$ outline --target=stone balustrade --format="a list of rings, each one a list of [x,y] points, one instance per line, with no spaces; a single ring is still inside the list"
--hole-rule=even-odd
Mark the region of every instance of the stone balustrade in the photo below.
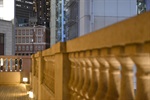
[[[33,91],[35,95],[38,100],[52,100],[50,99],[59,100],[150,100],[150,33],[149,28],[150,24],[148,21],[150,17],[150,12],[145,13],[105,28],[91,33],[73,40],[68,41],[64,43],[58,43],[46,50],[33,55],[31,60],[35,62],[32,65],[32,73],[36,73],[36,71],[38,75],[32,74],[32,83]]]
[[[26,77],[24,78],[28,78],[27,82],[30,82],[29,77],[30,69],[30,65],[31,61],[29,60],[31,60],[29,56],[2,56],[1,54],[0,59],[0,84],[14,84],[18,83],[16,84],[23,82],[23,78]]]
[[[5,72],[12,71],[10,72],[15,71],[22,71],[22,58],[17,58],[19,59],[15,58],[11,58],[3,57],[5,58],[0,58],[0,65],[1,69],[0,67],[1,72],[7,71]]]

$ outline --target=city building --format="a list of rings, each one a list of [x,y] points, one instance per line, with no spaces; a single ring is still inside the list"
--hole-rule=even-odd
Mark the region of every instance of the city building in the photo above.
[[[51,10],[51,18],[50,22],[52,26],[50,27],[51,31],[51,45],[55,44],[57,42],[61,41],[62,37],[62,35],[65,41],[70,40],[77,37],[82,36],[88,33],[108,26],[136,15],[146,11],[149,10],[150,10],[150,1],[148,0],[56,0],[56,2],[52,1]],[[62,23],[64,26],[64,28],[61,27]],[[62,11],[64,12],[64,16],[62,15]],[[56,9],[56,13],[54,13],[55,10],[53,9]],[[60,5],[64,5],[64,9],[62,6]],[[56,30],[56,32],[53,31]],[[63,3],[61,2],[64,1]],[[62,20],[63,17],[63,22]]]
[[[45,50],[43,49],[49,48],[50,41],[49,40],[50,35],[49,33],[49,29],[44,26],[36,26],[34,27],[17,27],[16,30],[16,40],[15,55],[30,55],[37,52],[38,51]]]
[[[43,26],[49,27],[50,15],[50,0],[33,0],[33,15],[36,17],[37,21],[37,25],[45,25]]]
[[[33,8],[33,0],[15,0],[15,12],[16,22],[16,26],[28,26],[29,24],[29,19],[32,14]]]
[[[15,42],[14,27],[14,0],[0,0],[0,55],[14,55],[15,53]]]
[[[14,45],[15,47],[14,41],[15,43],[14,38],[13,25],[11,21],[1,20],[0,18],[0,55],[14,55],[15,53],[14,49],[15,51]]]

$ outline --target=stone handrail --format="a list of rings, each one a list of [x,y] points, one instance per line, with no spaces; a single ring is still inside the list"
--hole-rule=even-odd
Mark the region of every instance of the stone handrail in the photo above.
[[[23,65],[22,67],[23,61],[24,58],[29,58],[29,57],[15,56],[0,56],[0,71],[3,72],[7,72],[11,71],[9,72],[16,71],[14,72],[18,71],[22,71],[22,69]]]
[[[31,82],[30,81],[29,78],[30,68],[31,58],[28,56],[4,56],[0,55],[0,84],[14,84],[18,83],[16,84],[23,82],[23,78],[28,78],[27,83]]]
[[[43,99],[68,100],[150,100],[150,38],[150,33],[149,28],[150,24],[149,20],[150,16],[150,12],[147,12],[132,18],[126,20],[96,31],[86,35],[64,43],[59,43],[46,50],[33,55],[32,57],[32,61],[36,61],[32,67],[33,73],[38,73],[38,77],[34,74],[32,74],[32,81],[33,91],[37,99],[41,100]],[[133,77],[138,81],[134,82]],[[133,70],[136,69],[136,72]]]

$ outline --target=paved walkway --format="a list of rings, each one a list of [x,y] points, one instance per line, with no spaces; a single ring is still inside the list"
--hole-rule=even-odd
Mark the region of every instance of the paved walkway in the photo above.
[[[32,100],[34,99],[30,99],[27,94],[27,92],[25,86],[26,85],[20,84],[18,85],[0,85],[0,100]]]

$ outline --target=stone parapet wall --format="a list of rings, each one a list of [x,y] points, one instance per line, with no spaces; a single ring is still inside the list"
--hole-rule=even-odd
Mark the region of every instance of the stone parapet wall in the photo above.
[[[31,84],[35,99],[40,100],[150,100],[150,91],[149,84],[150,80],[149,76],[150,72],[150,33],[149,28],[150,24],[148,20],[149,20],[150,16],[150,11],[142,14],[124,21],[117,23],[113,25],[91,33],[73,40],[62,43],[58,43],[54,45],[50,48],[32,55],[32,63]],[[134,76],[136,79],[136,83],[133,79]],[[134,73],[134,67],[136,70]]]

